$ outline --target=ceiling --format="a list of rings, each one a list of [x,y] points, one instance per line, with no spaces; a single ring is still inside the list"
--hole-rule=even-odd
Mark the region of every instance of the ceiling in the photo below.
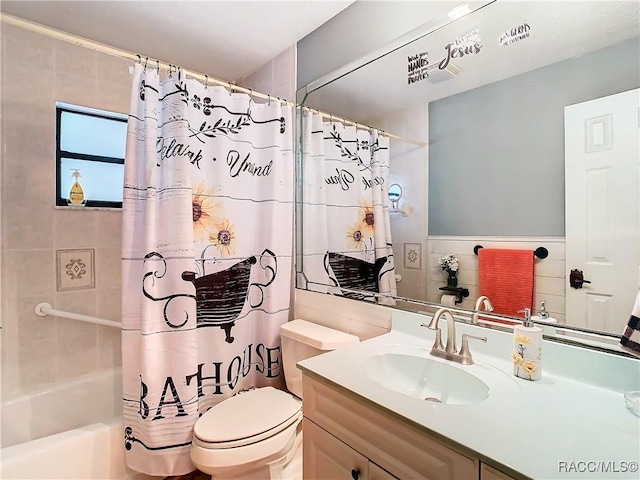
[[[140,55],[180,66],[191,71],[208,74],[223,80],[234,82],[252,73],[351,4],[354,0],[332,1],[82,1],[13,1],[1,0],[0,7],[2,12]]]

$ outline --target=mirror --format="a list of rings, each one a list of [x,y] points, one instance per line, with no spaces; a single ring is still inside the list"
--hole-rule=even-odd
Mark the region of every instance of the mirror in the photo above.
[[[398,210],[398,203],[402,196],[402,188],[399,184],[395,183],[389,186],[388,193],[388,197],[391,204],[390,208],[394,210]]]
[[[630,316],[638,286],[640,205],[638,159],[638,89],[640,84],[638,3],[629,1],[509,2],[497,0],[455,20],[443,17],[404,37],[387,48],[302,88],[297,103],[327,113],[324,122],[336,131],[349,127],[367,134],[352,144],[357,151],[369,142],[371,127],[388,139],[388,185],[402,184],[401,197],[414,208],[411,216],[389,216],[394,269],[403,279],[385,290],[396,290],[394,306],[417,310],[416,305],[401,299],[450,304],[446,296],[447,272],[440,267],[439,258],[449,253],[459,258],[458,286],[469,290],[467,295],[456,306],[472,311],[479,296],[479,257],[473,251],[477,245],[490,249],[548,250],[545,258],[533,257],[532,306],[535,315],[544,300],[546,313],[559,324],[607,334],[616,342]],[[630,149],[617,155],[631,160],[624,171],[617,172],[608,164],[587,167],[584,152],[600,158],[622,142]],[[297,261],[298,287],[342,295],[336,283],[328,282],[325,289],[315,287],[305,273],[306,252],[303,247]],[[609,113],[619,103],[627,106],[627,128],[619,130],[618,113]],[[570,271],[578,269],[589,284],[576,289],[569,285]],[[302,178],[301,204],[307,202],[310,187]],[[394,205],[390,187],[388,193],[387,209]],[[619,270],[605,273],[605,267],[613,266]],[[303,226],[298,238],[306,236]]]

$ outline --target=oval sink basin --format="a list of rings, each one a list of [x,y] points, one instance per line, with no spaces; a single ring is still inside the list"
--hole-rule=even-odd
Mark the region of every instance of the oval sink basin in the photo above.
[[[369,357],[365,362],[365,372],[369,378],[385,388],[411,397],[432,402],[454,405],[463,405],[479,403],[489,398],[489,387],[482,380],[460,368],[444,362],[418,356],[392,353],[386,353]]]

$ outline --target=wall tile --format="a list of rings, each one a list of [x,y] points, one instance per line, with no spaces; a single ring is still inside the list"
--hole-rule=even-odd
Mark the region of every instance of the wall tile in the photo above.
[[[96,250],[96,286],[99,288],[113,288],[121,286],[121,250],[118,248],[102,248]]]
[[[59,72],[55,72],[54,89],[54,96],[56,101],[89,107],[94,107],[94,103],[96,96],[97,88],[95,79],[89,79],[77,76]]]
[[[20,388],[24,390],[49,383],[55,378],[57,350],[55,338],[49,338],[42,341],[25,345],[20,345],[19,355],[20,375]]]
[[[56,72],[65,73],[93,80],[97,78],[97,51],[59,40],[54,40],[53,50],[54,56],[54,68]]]
[[[115,88],[122,88],[131,89],[132,77],[128,69],[133,65],[132,61],[101,53],[97,53],[97,83],[99,90],[111,90]]]
[[[11,118],[43,123],[50,121],[37,114],[51,111],[54,97],[51,87],[54,77],[53,72],[41,66],[15,62],[5,62],[2,71],[2,90],[3,116],[7,115]]]
[[[56,249],[77,248],[89,248],[94,246],[96,242],[96,231],[94,225],[97,214],[102,212],[79,209],[70,209],[66,210],[55,210],[55,223],[53,227],[53,236]]]
[[[51,294],[55,289],[55,261],[53,251],[49,250],[22,250],[13,252],[16,260],[18,292],[20,296],[25,295],[30,295]]]
[[[114,86],[108,89],[104,89],[98,86],[97,89],[97,94],[90,107],[116,113],[128,114],[130,105],[131,88],[127,86],[122,87]]]
[[[98,369],[110,369],[116,366],[122,366],[122,354],[121,345],[122,341],[121,334],[121,330],[114,328],[101,326],[103,327],[99,327],[98,336]]]
[[[122,291],[120,287],[114,288],[101,288],[97,290],[96,316],[109,320],[120,322],[122,317],[121,304]]]
[[[11,61],[11,63],[24,63],[33,64],[52,69],[53,67],[53,39],[27,30],[3,23],[2,26],[2,49],[3,57],[6,57],[5,61]]]
[[[35,312],[35,306],[43,301],[54,305],[54,293],[50,293],[45,295],[31,296],[26,296],[20,297],[18,302],[19,306],[18,319],[19,342],[21,346],[27,346],[33,343],[55,340],[56,334],[56,326],[55,317],[50,316],[40,317]]]
[[[34,208],[28,204],[22,203],[16,204],[12,202],[8,203],[3,202],[3,228],[6,232],[6,248],[11,249],[50,249],[53,245],[53,238],[52,234],[54,221],[53,218],[53,207],[48,207]]]
[[[94,316],[96,315],[97,295],[96,290],[76,290],[78,291],[58,292],[55,295],[55,308],[59,310],[63,310],[75,313]],[[69,319],[67,323],[66,319],[64,324],[68,324],[71,328],[74,325],[89,325],[84,322],[73,321]],[[66,333],[62,329],[57,333]]]
[[[86,325],[91,328],[92,332],[85,330],[86,335],[78,336],[72,336],[60,335],[58,339],[58,351],[56,357],[58,361],[56,372],[56,380],[63,380],[92,372],[97,370],[98,362],[97,333],[97,325]]]
[[[122,210],[116,211],[101,211],[96,213],[94,225],[95,231],[95,241],[94,246],[97,248],[114,248],[121,249],[122,239]],[[104,233],[108,231],[108,235]]]

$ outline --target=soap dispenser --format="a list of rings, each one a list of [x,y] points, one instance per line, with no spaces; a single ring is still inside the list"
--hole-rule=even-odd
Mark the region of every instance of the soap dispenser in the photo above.
[[[524,319],[523,324],[514,326],[514,348],[512,354],[513,371],[515,376],[528,380],[540,380],[542,365],[541,366],[542,328],[535,326],[531,318],[529,307],[522,310],[517,313],[524,313]]]
[[[86,204],[86,200],[83,189],[80,184],[79,179],[81,176],[79,169],[73,169],[72,177],[74,178],[74,182],[69,192],[68,201],[68,205],[76,207],[83,206]]]

